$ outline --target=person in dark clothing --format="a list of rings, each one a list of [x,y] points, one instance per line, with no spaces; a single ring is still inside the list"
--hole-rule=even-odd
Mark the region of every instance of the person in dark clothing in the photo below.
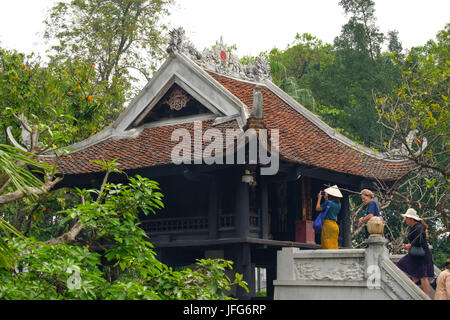
[[[428,227],[424,222],[417,214],[416,210],[409,208],[406,213],[401,215],[405,218],[406,224],[410,227],[407,238],[410,243],[403,245],[403,249],[408,250],[408,254],[401,258],[397,264],[400,269],[411,277],[412,277],[414,282],[420,281],[423,291],[428,295],[430,286],[428,277],[434,277],[434,265],[431,252],[426,239],[426,231]],[[411,247],[421,247],[425,252],[425,256],[421,257],[414,256],[410,254]]]

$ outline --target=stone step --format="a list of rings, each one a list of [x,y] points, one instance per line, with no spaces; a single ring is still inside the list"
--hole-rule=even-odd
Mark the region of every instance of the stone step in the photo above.
[[[403,254],[399,254],[401,255],[390,255],[390,260],[396,264],[397,264],[400,259],[405,255]],[[439,275],[441,271],[435,264],[434,267],[434,273],[436,279]],[[434,299],[435,294],[435,290],[430,285],[430,288],[429,295],[431,299]],[[429,278],[430,282],[432,279],[433,278]],[[418,286],[420,287],[420,283]]]

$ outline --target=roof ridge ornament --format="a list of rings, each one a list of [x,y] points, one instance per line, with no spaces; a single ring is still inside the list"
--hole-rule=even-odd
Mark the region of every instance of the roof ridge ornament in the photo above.
[[[259,82],[267,79],[271,81],[270,72],[270,66],[266,59],[262,56],[257,56],[254,61],[246,65],[241,64],[237,57],[232,54],[224,43],[222,37],[216,43],[214,47],[209,49],[205,48],[203,52],[199,52],[190,41],[186,38],[185,31],[181,26],[170,31],[170,36],[169,45],[166,51],[170,54],[180,53],[185,55],[198,65],[207,70],[213,72],[223,75],[250,81]]]

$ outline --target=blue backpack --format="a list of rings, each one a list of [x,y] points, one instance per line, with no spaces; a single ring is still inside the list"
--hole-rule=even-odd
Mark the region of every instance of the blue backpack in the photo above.
[[[323,211],[318,215],[313,224],[313,227],[315,231],[315,233],[321,233],[322,227],[322,222],[328,211],[331,205],[332,201],[330,200],[327,201],[327,206],[325,211]]]

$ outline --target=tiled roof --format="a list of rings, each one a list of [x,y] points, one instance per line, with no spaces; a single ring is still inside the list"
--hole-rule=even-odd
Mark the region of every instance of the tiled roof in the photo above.
[[[279,139],[280,157],[286,161],[323,168],[341,173],[359,176],[371,179],[392,180],[401,178],[411,167],[411,163],[387,161],[364,153],[332,137],[286,103],[266,86],[260,85],[264,103],[264,123],[267,129],[279,129]],[[171,142],[171,135],[174,129],[185,128],[193,135],[193,123],[160,127],[146,128],[135,138],[108,139],[72,153],[60,159],[58,166],[61,173],[68,174],[81,174],[101,171],[99,166],[90,161],[100,159],[111,160],[118,158],[119,168],[123,170],[158,166],[171,164],[171,151],[178,142]],[[254,83],[234,79],[208,72],[214,79],[251,109],[252,108]],[[228,128],[239,128],[236,120],[213,127],[222,131]],[[212,121],[202,121],[203,131],[212,127]]]
[[[171,155],[173,148],[181,142],[181,139],[176,141],[171,141],[172,132],[176,129],[187,129],[192,137],[194,137],[194,123],[183,124],[159,127],[149,128],[144,129],[137,138],[110,138],[88,147],[59,158],[58,163],[58,171],[65,174],[80,174],[98,172],[102,171],[100,166],[90,161],[95,160],[103,160],[110,161],[117,158],[118,168],[122,170],[126,170],[166,165],[172,164]],[[239,127],[236,121],[229,122],[221,125],[211,126],[213,121],[202,121],[202,128],[203,132],[211,128],[217,129],[224,133],[227,128],[232,129],[238,129]],[[191,150],[191,160],[193,161],[195,151]]]
[[[330,136],[287,104],[265,86],[260,85],[263,96],[264,110],[264,123],[267,130],[279,129],[279,145],[281,157],[289,161],[301,164],[319,167],[334,171],[373,179],[388,180],[394,180],[402,177],[411,167],[411,162],[399,162],[389,161],[370,156]],[[254,84],[226,77],[212,73],[208,73],[251,109],[253,102],[253,92]]]

